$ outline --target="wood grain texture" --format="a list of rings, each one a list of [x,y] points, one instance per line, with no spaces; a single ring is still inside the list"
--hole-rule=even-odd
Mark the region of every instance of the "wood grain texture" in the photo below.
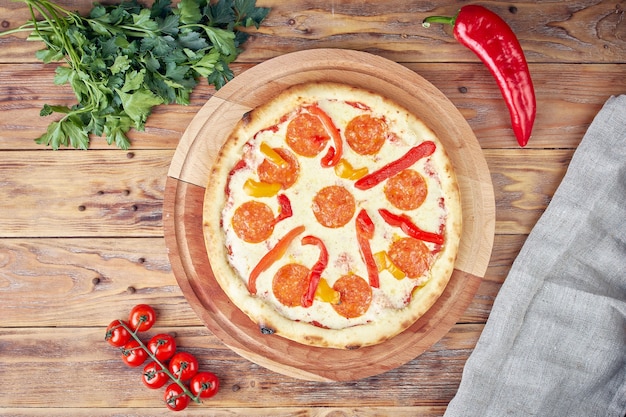
[[[442,416],[446,408],[445,406],[432,406],[370,407],[303,407],[299,406],[289,407],[273,407],[269,410],[265,408],[243,408],[239,407],[217,408],[207,403],[207,407],[196,407],[185,410],[185,415],[189,416],[236,417],[341,417],[348,416],[371,417],[388,417],[391,411],[394,417],[437,417]],[[126,417],[170,417],[172,412],[161,407],[157,408],[138,408],[130,407],[124,408],[91,409],[87,411],[83,408],[45,409],[29,409],[11,408],[3,409],[6,417],[67,417],[82,416],[87,413],[91,417],[114,416],[122,415]],[[211,410],[207,415],[207,408]]]
[[[530,64],[536,88],[538,111],[532,138],[526,148],[576,148],[594,115],[611,95],[626,93],[626,81],[622,66],[614,64],[585,64],[561,66],[557,64]],[[494,80],[482,64],[468,63],[442,65],[435,63],[402,64],[423,77],[444,93],[459,110],[471,126],[483,149],[517,149],[517,143],[511,129],[509,116]],[[54,65],[19,64],[15,65],[0,65],[0,106],[3,116],[0,120],[0,150],[42,150],[33,140],[43,134],[52,117],[39,117],[39,111],[44,104],[73,104],[75,100],[68,86],[57,86],[53,84]],[[154,109],[144,132],[130,131],[132,149],[175,149],[187,127],[195,115],[216,92],[202,82],[193,92],[189,106],[171,105],[159,106]],[[92,138],[91,149],[112,149],[103,138]],[[238,75],[252,68],[254,64],[234,64],[233,69]]]
[[[163,325],[200,325],[201,323],[186,302],[171,271],[163,238],[46,238],[32,239],[0,239],[0,327],[28,327],[34,325],[41,327],[75,327],[88,323],[99,326],[106,326],[112,320],[109,314],[127,312],[136,304],[142,302],[158,304],[159,323]]]
[[[105,327],[112,319],[111,315],[124,314],[139,302],[147,302],[158,306],[159,323],[164,326],[201,326],[202,322],[185,299],[172,270],[180,264],[169,262],[164,238],[14,238],[0,240],[0,292],[2,299],[0,306],[0,327],[31,327],[35,316],[38,327],[80,327],[87,320],[95,326]],[[479,324],[486,320],[492,303],[507,272],[525,240],[525,235],[496,235],[491,259],[484,278],[472,302],[458,322]],[[89,309],[84,309],[85,303],[89,304]]]
[[[455,328],[428,352],[400,367],[383,374],[357,381],[328,383],[300,380],[274,373],[240,357],[227,348],[204,327],[158,327],[145,333],[146,337],[161,332],[174,334],[181,349],[197,356],[201,368],[215,372],[221,379],[221,391],[205,403],[211,409],[195,406],[189,407],[208,410],[267,406],[297,408],[309,406],[342,408],[444,406],[454,393],[467,353],[471,349],[482,329],[482,325],[462,325]],[[44,328],[0,329],[0,343],[4,358],[0,365],[0,390],[3,394],[2,407],[32,407],[45,403],[49,408],[66,407],[70,398],[73,408],[142,407],[153,408],[162,407],[161,390],[148,390],[139,381],[140,369],[125,367],[116,349],[103,342],[104,328],[100,327]],[[47,341],[44,347],[37,342],[42,338]],[[11,368],[19,368],[21,372],[12,372]],[[32,386],[32,381],[38,381],[36,388]],[[433,385],[433,378],[437,378],[438,383]],[[68,367],[72,368],[72,372],[64,371]]]
[[[173,153],[169,151],[132,151],[106,150],[95,152],[58,152],[32,151],[0,153],[0,197],[6,210],[0,220],[0,236],[6,237],[27,236],[37,237],[116,236],[162,236],[162,201],[164,189],[164,179]]]
[[[158,330],[174,332],[182,345],[200,356],[202,365],[222,377],[222,391],[203,406],[190,407],[187,415],[244,416],[442,416],[460,381],[462,369],[479,336],[498,291],[527,236],[549,202],[589,124],[609,96],[626,93],[626,44],[625,1],[586,0],[541,2],[492,0],[480,3],[501,14],[517,33],[529,61],[538,100],[537,122],[528,149],[518,150],[499,90],[485,67],[453,39],[449,27],[422,28],[419,21],[428,14],[453,14],[461,3],[451,0],[433,2],[338,0],[258,0],[258,4],[273,8],[260,30],[255,30],[232,70],[238,75],[271,58],[296,51],[328,47],[361,50],[396,61],[431,82],[453,102],[474,131],[487,162],[496,197],[496,234],[489,266],[467,310],[445,337],[425,353],[393,371],[359,381],[326,383],[299,380],[269,371],[230,351],[203,323],[183,296],[170,265],[162,227],[168,165],[189,122],[216,91],[203,83],[195,90],[189,106],[157,106],[144,132],[132,132],[132,160],[95,137],[88,152],[50,152],[32,141],[45,131],[50,119],[38,117],[42,104],[74,103],[70,89],[52,84],[55,65],[43,65],[33,56],[42,44],[24,41],[25,34],[0,38],[0,414],[4,416],[171,416],[160,400],[163,391],[147,391],[138,380],[139,370],[124,367],[115,351],[102,341],[102,331],[113,318],[124,317],[133,304],[149,301],[159,312]],[[0,0],[0,30],[14,28],[30,17],[24,3]],[[57,0],[62,5],[84,12],[90,9],[92,0]],[[48,382],[51,374],[60,379],[57,385]]]
[[[299,4],[291,3],[291,8],[277,1],[281,7],[274,10],[267,25],[256,35],[247,54],[242,58],[251,60],[266,59],[285,52],[283,48],[304,49],[326,47],[339,43],[348,45],[351,49],[369,51],[399,62],[446,62],[451,60],[461,62],[471,62],[477,60],[474,55],[457,44],[451,35],[452,27],[436,26],[426,29],[421,26],[422,19],[430,15],[454,15],[460,6],[457,2],[447,1],[432,3],[409,2],[397,0],[373,5],[345,0],[316,5],[304,12]],[[620,53],[626,46],[625,38],[626,28],[623,18],[626,3],[586,1],[550,3],[517,2],[513,5],[507,2],[492,1],[481,3],[503,17],[514,30],[530,62],[621,62]],[[423,49],[424,44],[429,44],[428,50]]]
[[[127,152],[108,150],[95,152],[68,152],[26,151],[0,152],[0,197],[3,209],[0,213],[0,237],[73,237],[90,236],[111,237],[116,236],[154,237],[163,236],[162,223],[165,182],[173,151],[130,151],[134,158],[128,158]],[[572,149],[554,150],[484,150],[496,196],[496,233],[528,233],[549,202],[565,173],[567,165],[573,153]]]
[[[259,30],[249,30],[254,37],[246,44],[245,53],[239,58],[240,62],[260,62],[292,51],[317,48],[338,47],[371,52],[398,62],[477,62],[477,58],[470,52],[459,46],[451,35],[451,28],[438,25],[427,29],[421,26],[422,19],[430,15],[454,15],[459,7],[458,2],[447,0],[427,3],[404,0],[394,0],[382,2],[366,2],[351,0],[334,0],[330,2],[305,1],[257,0],[259,6],[269,7],[273,10]],[[626,48],[626,24],[623,17],[626,6],[624,1],[579,0],[575,2],[549,2],[519,1],[513,4],[503,1],[490,1],[481,3],[502,16],[515,31],[530,62],[578,62],[623,63],[622,51]],[[0,62],[12,63],[35,62],[34,52],[42,47],[35,42],[22,46],[24,35],[0,37]],[[23,4],[2,0],[0,6],[3,30],[15,28],[31,17]],[[58,0],[59,4],[86,14],[90,8],[90,2],[71,0]]]

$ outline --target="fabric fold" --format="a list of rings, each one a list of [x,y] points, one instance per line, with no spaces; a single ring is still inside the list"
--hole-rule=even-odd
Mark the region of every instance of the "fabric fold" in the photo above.
[[[595,118],[574,154],[565,176],[548,207],[529,235],[497,296],[490,316],[475,349],[466,363],[458,392],[448,406],[445,417],[501,417],[506,416],[579,417],[625,417],[626,411],[626,95],[610,98]]]

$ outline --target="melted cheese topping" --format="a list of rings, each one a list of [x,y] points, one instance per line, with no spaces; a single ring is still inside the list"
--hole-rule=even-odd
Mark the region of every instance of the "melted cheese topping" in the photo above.
[[[406,236],[399,228],[388,225],[378,214],[378,209],[385,208],[394,213],[402,212],[388,202],[383,192],[384,182],[364,191],[354,188],[354,181],[338,177],[332,168],[321,168],[320,160],[327,150],[312,158],[297,156],[300,167],[299,177],[293,186],[286,190],[281,190],[291,201],[293,216],[276,224],[273,234],[268,240],[260,243],[247,243],[237,236],[230,225],[235,209],[242,203],[253,199],[266,203],[277,214],[279,209],[276,197],[250,197],[244,190],[244,183],[251,178],[258,181],[257,168],[266,157],[259,149],[262,141],[273,147],[289,148],[284,139],[290,118],[278,124],[276,129],[264,129],[244,145],[244,157],[247,167],[232,172],[227,191],[227,202],[222,212],[226,245],[229,249],[229,263],[246,284],[250,273],[257,263],[278,240],[294,227],[304,225],[307,229],[290,246],[285,256],[260,275],[257,281],[257,294],[283,315],[291,320],[318,323],[331,329],[340,329],[370,322],[387,309],[401,309],[405,307],[415,287],[423,285],[429,278],[428,272],[422,277],[397,279],[387,270],[380,271],[380,288],[373,288],[372,302],[367,312],[360,317],[348,319],[339,315],[330,304],[316,300],[311,307],[286,307],[276,300],[272,291],[272,280],[277,270],[286,263],[297,262],[311,268],[319,256],[319,249],[313,245],[300,245],[300,238],[308,234],[318,237],[325,243],[329,256],[329,263],[322,275],[332,288],[333,283],[342,276],[351,273],[358,275],[367,280],[367,269],[359,253],[355,225],[356,213],[365,208],[375,225],[374,238],[370,240],[371,252],[387,251],[394,240]],[[337,99],[328,99],[316,102],[331,118],[342,134],[348,122],[358,115],[367,114],[384,118],[393,137],[387,141],[376,155],[360,155],[351,150],[344,138],[343,157],[355,168],[367,167],[370,173],[401,157],[411,148],[427,140],[437,140],[418,120],[382,105],[378,106],[367,103],[372,110],[360,108]],[[434,154],[415,163],[411,168],[421,173],[428,185],[427,198],[419,208],[404,212],[423,230],[437,233],[445,222],[446,210],[438,178],[432,166],[440,166],[444,162],[438,148]],[[311,208],[312,199],[320,189],[330,185],[341,185],[351,192],[356,201],[356,211],[351,221],[343,227],[335,229],[327,228],[318,223]],[[425,242],[432,251],[436,245]],[[334,146],[331,138],[326,146]]]

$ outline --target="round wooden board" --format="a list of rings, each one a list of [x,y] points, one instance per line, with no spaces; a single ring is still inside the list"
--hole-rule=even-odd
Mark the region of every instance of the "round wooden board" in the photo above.
[[[180,141],[169,170],[164,203],[164,224],[166,243],[173,271],[186,298],[207,327],[230,348],[242,356],[271,370],[301,379],[323,381],[342,381],[358,379],[382,373],[410,361],[428,349],[449,331],[469,305],[486,271],[493,243],[495,220],[494,194],[489,172],[480,147],[469,125],[452,103],[437,89],[419,75],[396,63],[367,53],[333,49],[318,49],[291,53],[259,64],[233,79],[206,103],[191,122]],[[234,126],[244,113],[258,106],[289,86],[307,81],[335,81],[368,89],[388,97],[406,107],[429,125],[442,141],[453,163],[461,191],[463,210],[463,230],[460,250],[452,277],[442,296],[427,313],[403,333],[381,344],[354,350],[342,350],[310,347],[273,335],[266,335],[228,299],[213,276],[205,246],[202,225],[204,192],[210,170],[220,148]]]

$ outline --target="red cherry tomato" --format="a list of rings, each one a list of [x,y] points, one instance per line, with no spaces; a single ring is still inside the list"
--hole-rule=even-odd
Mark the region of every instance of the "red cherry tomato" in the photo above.
[[[134,367],[141,365],[145,361],[148,356],[146,352],[139,344],[136,340],[132,340],[122,347],[122,358],[125,363],[129,366]]]
[[[157,334],[149,341],[147,345],[148,349],[159,361],[163,362],[171,358],[175,354],[176,350],[176,344],[175,340],[171,335],[167,334]]]
[[[190,399],[184,392],[182,388],[176,383],[172,383],[167,387],[165,391],[164,398],[166,405],[169,409],[175,411],[179,411],[185,409],[189,403]]]
[[[154,324],[156,319],[156,314],[154,309],[150,306],[146,304],[141,304],[134,306],[130,313],[128,321],[131,329],[138,332],[142,331],[146,331],[150,329]]]
[[[190,389],[194,396],[202,398],[209,398],[215,395],[219,388],[219,380],[217,376],[212,373],[208,372],[200,372],[193,377],[190,382]]]
[[[131,334],[120,324],[123,323],[128,326],[128,324],[119,320],[115,320],[110,323],[106,330],[105,339],[109,344],[115,347],[123,347],[131,338]]]
[[[175,354],[172,358],[169,363],[169,370],[178,380],[185,381],[191,379],[197,372],[199,367],[198,360],[192,354],[185,352],[180,352]]]
[[[143,370],[142,379],[143,383],[149,388],[154,389],[160,388],[165,385],[165,383],[169,381],[169,376],[163,371],[161,366],[153,361],[145,366]]]

